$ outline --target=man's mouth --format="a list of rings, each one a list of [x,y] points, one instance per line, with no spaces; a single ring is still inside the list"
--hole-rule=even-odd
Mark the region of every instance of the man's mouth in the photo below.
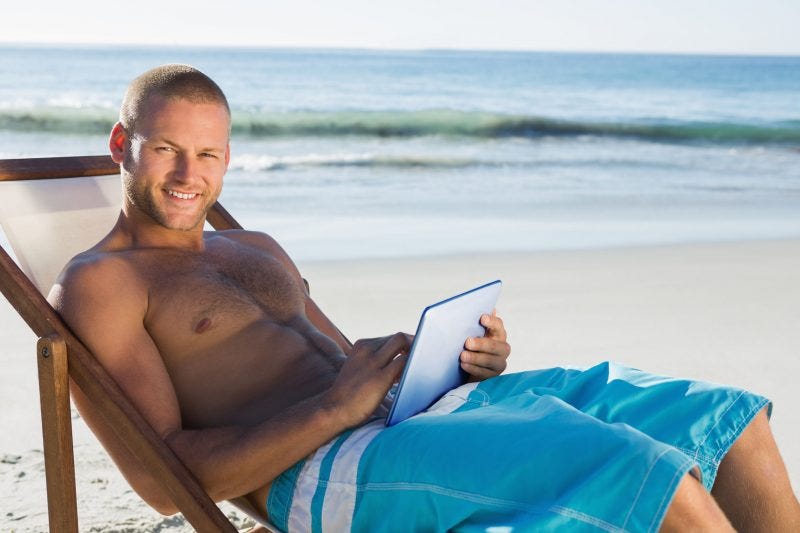
[[[188,200],[192,199],[198,195],[197,193],[186,193],[168,189],[167,190],[168,195],[184,200]]]

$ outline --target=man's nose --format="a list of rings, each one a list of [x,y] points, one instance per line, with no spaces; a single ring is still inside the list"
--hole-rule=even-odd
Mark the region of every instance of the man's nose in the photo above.
[[[190,155],[186,154],[180,154],[173,174],[175,179],[184,182],[189,181],[194,177],[196,170],[196,163]]]

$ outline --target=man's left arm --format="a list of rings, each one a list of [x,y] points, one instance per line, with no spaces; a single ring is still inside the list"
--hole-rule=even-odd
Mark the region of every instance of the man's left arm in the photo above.
[[[506,368],[511,349],[507,339],[507,334],[502,320],[494,311],[491,315],[487,314],[481,316],[480,323],[485,329],[484,337],[470,337],[465,342],[464,349],[461,353],[460,357],[462,369],[470,375],[470,381],[481,381],[501,374]]]

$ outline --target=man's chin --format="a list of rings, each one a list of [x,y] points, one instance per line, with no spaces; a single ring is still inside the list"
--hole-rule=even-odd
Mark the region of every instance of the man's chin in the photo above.
[[[165,227],[174,231],[178,231],[187,232],[195,231],[202,228],[204,222],[200,222],[191,224],[171,224],[165,225]]]
[[[195,231],[199,228],[202,228],[205,222],[205,217],[197,218],[190,220],[166,217],[163,216],[156,220],[161,226],[167,229],[175,231],[183,231],[187,232],[191,231]]]
[[[202,228],[206,220],[206,210],[201,213],[184,214],[176,213],[167,213],[161,212],[157,218],[157,222],[164,227],[171,230],[180,231],[194,231]]]

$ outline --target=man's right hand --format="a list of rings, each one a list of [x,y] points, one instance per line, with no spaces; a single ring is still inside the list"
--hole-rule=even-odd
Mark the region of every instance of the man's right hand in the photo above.
[[[398,381],[405,364],[414,337],[404,333],[397,333],[392,336],[369,339],[361,339],[355,342],[333,385],[325,394],[325,399],[328,404],[339,415],[346,426],[351,427],[359,424],[371,416],[376,410],[393,384]]]

